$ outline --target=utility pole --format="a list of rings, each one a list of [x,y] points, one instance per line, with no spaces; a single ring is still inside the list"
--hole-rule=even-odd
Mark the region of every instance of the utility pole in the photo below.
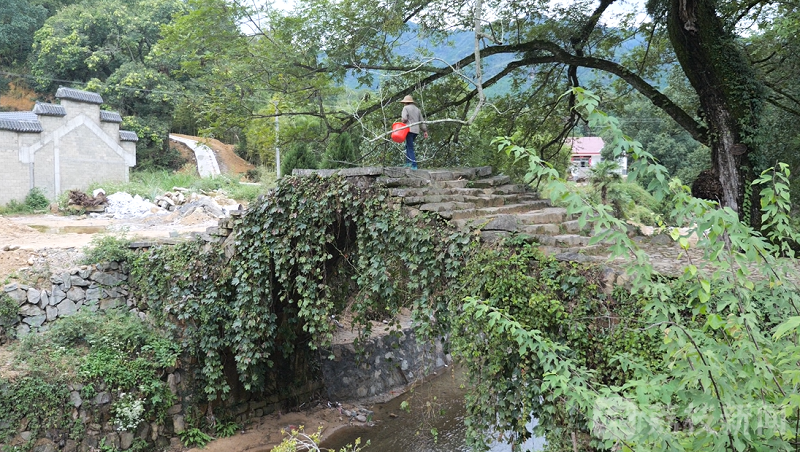
[[[275,110],[275,133],[276,161],[277,178],[279,179],[281,176],[281,163],[280,159],[279,138],[279,127],[278,104],[279,104],[277,100],[274,100]]]

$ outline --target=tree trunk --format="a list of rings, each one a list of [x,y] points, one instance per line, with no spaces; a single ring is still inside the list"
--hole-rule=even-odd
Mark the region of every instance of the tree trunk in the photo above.
[[[679,61],[688,79],[698,95],[709,131],[709,146],[712,151],[712,168],[722,187],[721,204],[739,213],[740,217],[755,220],[742,208],[745,185],[755,177],[750,158],[756,151],[754,136],[758,126],[758,116],[763,100],[763,92],[750,63],[735,43],[735,37],[725,26],[717,14],[714,0],[669,0],[668,27],[670,38]]]

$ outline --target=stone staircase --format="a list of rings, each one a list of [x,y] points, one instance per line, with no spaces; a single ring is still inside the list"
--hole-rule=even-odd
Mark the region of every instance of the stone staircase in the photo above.
[[[294,170],[293,175],[301,176],[315,174],[325,177],[338,173],[346,177],[367,178],[365,182],[377,184],[387,188],[390,195],[402,204],[405,212],[412,216],[422,212],[434,212],[460,229],[479,233],[482,241],[490,243],[513,234],[521,235],[525,239],[539,243],[543,251],[553,254],[590,252],[599,247],[588,245],[589,237],[582,235],[578,221],[567,214],[565,209],[551,206],[549,200],[543,200],[526,185],[514,184],[507,175],[492,175],[492,167],[487,167],[431,170],[415,170],[399,167],[382,167],[354,168],[339,170]]]

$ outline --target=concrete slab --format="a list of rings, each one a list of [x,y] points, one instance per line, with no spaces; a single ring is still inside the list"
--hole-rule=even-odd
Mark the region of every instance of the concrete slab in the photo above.
[[[221,173],[218,163],[212,149],[205,145],[197,141],[170,134],[169,139],[186,145],[194,152],[197,164],[197,170],[201,178],[219,176]]]

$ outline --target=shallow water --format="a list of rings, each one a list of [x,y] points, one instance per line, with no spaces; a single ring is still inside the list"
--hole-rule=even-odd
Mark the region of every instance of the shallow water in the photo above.
[[[355,427],[338,430],[321,444],[322,447],[337,450],[361,437],[363,445],[369,439],[370,445],[364,452],[466,452],[470,450],[465,443],[465,435],[466,427],[464,423],[465,410],[464,401],[463,376],[461,371],[444,369],[439,375],[403,395],[383,404],[373,406],[375,426],[369,427]],[[522,446],[524,450],[541,450],[544,443],[543,438],[535,438]],[[491,448],[491,452],[511,452],[511,445],[496,443]],[[401,405],[406,400],[409,405],[408,411],[401,409]],[[439,435],[433,436],[430,429],[436,429]]]
[[[43,225],[30,225],[28,226],[40,232],[50,234],[66,234],[70,233],[85,234],[93,234],[107,231],[106,226],[59,226],[55,227]]]

